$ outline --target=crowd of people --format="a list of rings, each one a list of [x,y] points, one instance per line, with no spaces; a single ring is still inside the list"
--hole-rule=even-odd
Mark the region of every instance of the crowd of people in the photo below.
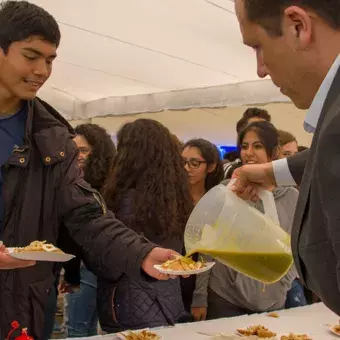
[[[24,327],[37,340],[47,340],[52,333],[58,292],[65,294],[65,326],[68,337],[96,335],[98,322],[104,332],[110,333],[122,330],[173,325],[177,323],[220,318],[301,306],[316,300],[306,288],[311,288],[329,308],[340,315],[339,273],[339,214],[337,185],[339,181],[339,147],[336,141],[339,135],[340,37],[339,0],[324,2],[309,0],[299,1],[235,0],[235,8],[244,42],[255,49],[259,77],[271,76],[275,84],[301,109],[310,109],[305,120],[306,131],[315,133],[311,149],[299,145],[293,134],[277,129],[271,122],[271,114],[261,108],[248,108],[236,126],[238,151],[221,160],[217,147],[208,140],[196,139],[182,142],[166,127],[152,119],[137,119],[122,126],[118,132],[116,147],[105,129],[92,124],[81,125],[74,130],[56,110],[35,95],[49,78],[61,37],[57,21],[42,8],[26,1],[6,1],[0,5],[0,237],[0,339],[5,339],[14,320],[18,321],[18,333]],[[258,282],[218,263],[208,273],[195,277],[170,279],[169,275],[161,274],[153,267],[172,258],[174,254],[185,254],[183,238],[186,222],[194,207],[208,190],[221,183],[226,185],[232,176],[237,179],[232,188],[239,197],[252,201],[255,208],[263,212],[263,206],[257,195],[259,185],[273,192],[281,228],[292,234],[294,265],[280,281],[265,288]],[[16,259],[8,254],[7,247],[28,245],[32,240],[46,240],[77,257],[65,265]]]
[[[186,223],[193,208],[208,191],[221,183],[226,184],[236,168],[245,164],[263,164],[298,152],[298,141],[288,132],[277,130],[272,123],[270,113],[260,108],[248,108],[237,125],[238,137],[237,144],[238,150],[237,158],[229,171],[225,173],[223,166],[233,163],[223,160],[217,147],[210,141],[203,139],[192,139],[183,143],[164,126],[158,122],[150,119],[138,119],[122,126],[117,134],[117,147],[103,128],[93,124],[80,125],[75,128],[76,135],[74,140],[79,150],[78,163],[84,172],[84,177],[104,198],[107,206],[125,225],[152,242],[185,254],[183,237]],[[294,266],[279,282],[263,288],[263,284],[217,262],[211,271],[195,277],[165,281],[153,281],[143,276],[136,278],[123,275],[114,281],[95,276],[82,261],[80,256],[64,265],[64,274],[59,286],[59,292],[64,294],[64,332],[69,338],[97,335],[99,322],[101,330],[108,333],[113,333],[128,329],[138,329],[172,325],[182,322],[192,322],[303,306],[308,302]],[[273,192],[281,227],[290,234],[298,196],[298,188],[292,187],[277,187]],[[48,309],[46,320],[50,320],[55,310]],[[264,211],[260,201],[253,205],[259,210]],[[73,253],[80,254],[74,247]],[[56,299],[56,295],[51,295],[51,299]],[[49,322],[49,332],[53,331]]]

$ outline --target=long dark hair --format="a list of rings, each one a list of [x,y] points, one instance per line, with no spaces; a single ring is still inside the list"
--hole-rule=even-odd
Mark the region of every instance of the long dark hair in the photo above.
[[[83,124],[75,127],[75,132],[79,135],[85,138],[85,139],[92,149],[84,168],[84,178],[94,189],[101,190],[113,166],[115,155],[116,157],[116,147],[111,137],[105,129],[95,124]]]
[[[216,169],[212,172],[207,174],[205,181],[205,190],[208,191],[215,186],[221,183],[224,177],[223,165],[218,148],[212,143],[207,140],[203,139],[192,139],[184,144],[183,149],[189,147],[193,147],[198,148],[200,152],[202,157],[206,161],[208,166],[212,164],[216,164]]]
[[[161,236],[178,236],[183,237],[184,228],[193,206],[187,175],[182,160],[178,143],[167,128],[158,122],[150,119],[139,119],[133,122],[125,124],[117,133],[117,156],[114,164],[114,168],[107,181],[104,191],[104,196],[113,212],[121,207],[121,200],[129,189],[136,189],[135,201],[133,206],[135,219],[144,228],[151,228],[150,217],[156,218],[160,227]]]
[[[243,129],[239,134],[238,139],[238,147],[240,151],[244,139],[247,133],[251,131],[255,132],[258,136],[266,151],[267,155],[270,159],[275,159],[278,157],[279,143],[279,138],[278,131],[271,122],[263,121],[255,122],[250,124]]]

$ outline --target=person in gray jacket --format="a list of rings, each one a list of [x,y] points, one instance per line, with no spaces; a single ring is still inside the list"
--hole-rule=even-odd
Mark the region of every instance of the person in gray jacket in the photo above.
[[[192,309],[192,313],[197,321],[207,319],[213,319],[225,317],[231,317],[246,314],[276,310],[283,308],[285,304],[287,293],[290,289],[293,281],[297,275],[295,267],[292,267],[288,273],[278,282],[270,285],[266,285],[256,280],[250,278],[228,267],[217,261],[211,271],[197,276],[196,287],[193,298]],[[261,164],[277,158],[279,154],[278,133],[275,127],[270,122],[256,122],[247,126],[239,135],[238,144],[243,164]],[[290,234],[298,196],[298,191],[293,187],[279,187],[273,191],[275,201],[281,227]],[[256,203],[253,203],[256,208],[263,212],[263,206],[261,200]]]

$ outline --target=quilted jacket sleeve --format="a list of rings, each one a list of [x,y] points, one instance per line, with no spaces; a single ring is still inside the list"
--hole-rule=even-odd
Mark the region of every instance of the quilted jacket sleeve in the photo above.
[[[58,205],[61,220],[64,224],[73,240],[81,247],[87,267],[95,273],[109,280],[116,280],[124,273],[130,276],[139,276],[141,273],[141,263],[145,257],[155,246],[129,229],[116,219],[113,213],[108,210],[102,198],[97,191],[93,189],[84,181],[82,173],[77,164],[77,158],[78,152],[74,143],[70,138],[67,145],[65,155],[67,158],[64,163],[61,186],[59,190]]]

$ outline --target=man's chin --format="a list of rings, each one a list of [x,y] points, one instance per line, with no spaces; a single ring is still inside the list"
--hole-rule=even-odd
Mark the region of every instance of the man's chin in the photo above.
[[[17,96],[22,100],[32,100],[36,97],[37,93],[37,91],[21,91],[19,92],[18,90]]]
[[[309,100],[308,102],[301,100],[293,100],[292,98],[292,101],[295,107],[302,110],[308,110],[310,107],[311,103]]]
[[[289,96],[294,105],[295,106],[299,109],[304,110],[308,110],[310,107],[313,100],[313,97],[312,99],[304,98],[296,96]]]

